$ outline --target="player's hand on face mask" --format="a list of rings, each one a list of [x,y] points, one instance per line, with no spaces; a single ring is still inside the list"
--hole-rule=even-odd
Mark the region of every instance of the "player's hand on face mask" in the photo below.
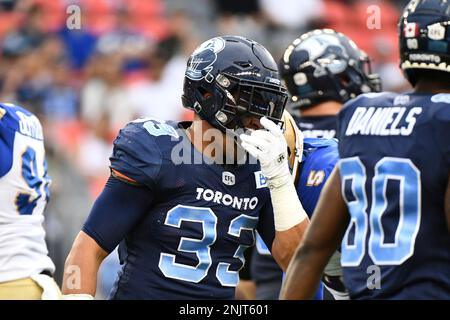
[[[253,131],[250,135],[246,134],[242,134],[240,137],[242,141],[241,146],[254,157],[258,159],[260,163],[262,172],[268,182],[269,188],[277,188],[285,184],[291,178],[288,163],[287,144],[282,131],[280,127],[270,120],[264,117],[260,121],[261,125],[267,130],[262,129]]]

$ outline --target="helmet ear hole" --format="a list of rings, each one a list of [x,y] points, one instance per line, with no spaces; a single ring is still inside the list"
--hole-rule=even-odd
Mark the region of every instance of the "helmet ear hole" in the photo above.
[[[197,89],[199,97],[198,98],[202,100],[205,100],[212,96],[212,93],[207,90],[206,89],[202,87],[198,87]]]
[[[339,76],[339,79],[341,83],[344,87],[348,86],[351,82],[351,81],[350,77],[346,74],[343,74]]]

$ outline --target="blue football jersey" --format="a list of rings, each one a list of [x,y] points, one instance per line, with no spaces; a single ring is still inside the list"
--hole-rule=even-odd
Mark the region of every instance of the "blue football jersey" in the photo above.
[[[337,141],[333,139],[326,139],[304,138],[304,146],[303,157],[300,169],[300,175],[296,185],[297,193],[304,209],[310,218],[311,217],[319,198],[322,189],[325,183],[332,171],[338,161],[338,150]],[[271,255],[263,240],[257,236],[256,250],[254,250],[251,263],[251,272],[252,278],[256,283],[279,282],[281,285],[282,275],[282,271]]]
[[[350,213],[350,222],[342,242],[341,262],[344,269],[344,281],[352,299],[450,299],[450,236],[445,218],[444,203],[450,164],[450,94],[405,94],[383,93],[363,95],[348,103],[339,115],[338,133],[342,192]]]
[[[110,297],[114,299],[233,299],[239,278],[238,272],[243,266],[245,249],[254,245],[256,228],[263,236],[269,247],[275,235],[272,209],[269,191],[256,161],[240,165],[205,164],[201,160],[203,155],[195,149],[181,128],[185,124],[146,119],[130,123],[122,130],[114,142],[114,150],[111,159],[111,168],[145,186],[154,200],[149,211],[143,213],[141,219],[128,233],[119,246],[119,256],[123,266]],[[177,161],[181,158],[198,162],[194,165],[189,161]]]

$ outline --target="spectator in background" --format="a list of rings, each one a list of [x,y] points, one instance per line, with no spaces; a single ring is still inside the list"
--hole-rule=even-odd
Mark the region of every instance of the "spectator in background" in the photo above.
[[[92,58],[89,65],[87,73],[87,80],[81,91],[81,119],[91,128],[95,128],[97,124],[104,120],[105,115],[107,116],[110,130],[114,131],[123,126],[128,122],[135,118],[135,112],[130,108],[129,101],[126,90],[124,86],[122,73],[123,61],[119,53],[114,54],[104,55],[99,54]]]
[[[40,107],[45,94],[51,84],[52,78],[51,69],[41,62],[41,52],[38,50],[34,50],[20,58],[10,71],[5,81],[4,94],[10,96],[11,101],[26,105],[38,115],[40,114]]]
[[[68,29],[65,24],[58,32],[58,35],[63,42],[69,59],[70,65],[73,70],[80,71],[84,68],[89,61],[95,50],[97,41],[97,37],[90,29],[85,10],[81,10],[81,28],[77,29]]]
[[[248,0],[244,1],[240,0],[215,0],[218,17],[218,33],[223,35],[232,34],[241,35],[255,40],[264,44],[264,33],[260,5],[258,0]]]
[[[184,74],[186,66],[186,62],[185,58],[175,54],[179,51],[180,43],[176,37],[172,36],[162,41],[155,46],[149,60],[150,67],[148,70],[147,78],[130,86],[128,90],[128,96],[130,100],[132,110],[135,110],[136,114],[141,117],[153,117],[165,120],[181,120],[182,116],[181,99]]]
[[[88,180],[90,194],[93,198],[97,197],[104,185],[109,175],[109,158],[112,152],[111,140],[111,133],[108,121],[108,117],[106,112],[91,130],[86,132],[82,142],[79,147],[77,155],[77,164],[82,174]]]
[[[321,28],[323,25],[323,14],[324,6],[322,0],[304,0],[300,1],[294,0],[286,0],[281,3],[276,0],[259,0],[265,23],[266,33],[264,44],[268,46],[273,54],[277,57],[281,57],[283,48],[294,38],[298,35],[312,29]]]
[[[244,0],[246,1],[238,0],[215,0],[216,5],[218,11],[220,15],[250,15],[259,14],[260,10],[259,0]]]
[[[96,47],[96,51],[102,54],[110,54],[120,52],[126,56],[124,57],[135,57],[147,51],[149,47],[149,41],[134,25],[127,7],[124,5],[115,9],[114,13],[116,22],[115,26],[111,31],[104,34],[99,38]]]
[[[278,0],[259,0],[262,11],[272,24],[285,28],[295,30],[302,30],[309,29],[311,24],[316,22],[318,19],[322,19],[324,6],[322,0],[304,0],[300,1],[296,0],[284,0],[281,2]]]
[[[400,69],[398,65],[398,52],[397,25],[399,13],[398,8],[393,5],[394,1],[366,0],[345,0],[341,1],[331,0],[323,0],[324,4],[324,17],[327,27],[343,33],[353,39],[359,47],[365,51],[372,57],[375,71],[380,74],[384,85],[384,90],[402,90],[410,87],[401,75]],[[374,16],[379,13],[382,13],[379,17]],[[378,26],[375,22],[379,22]]]
[[[53,70],[53,80],[52,84],[48,90],[44,95],[42,105],[42,112],[47,119],[62,121],[75,119],[77,117],[78,109],[78,95],[76,90],[70,84],[70,74],[66,64],[61,62],[55,66]]]
[[[24,54],[40,46],[46,38],[47,34],[44,25],[45,21],[42,14],[42,8],[38,5],[33,5],[25,13],[21,20],[20,26],[6,35],[3,41],[4,52],[8,52],[9,50],[13,50],[15,54]]]

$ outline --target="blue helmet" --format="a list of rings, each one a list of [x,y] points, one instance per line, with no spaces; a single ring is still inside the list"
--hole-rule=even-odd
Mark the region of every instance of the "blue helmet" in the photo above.
[[[450,1],[444,0],[412,0],[406,7],[400,19],[399,26],[400,53],[401,59],[401,67],[404,71],[406,76],[413,86],[416,82],[416,70],[420,69],[435,70],[445,72],[450,72]]]
[[[287,90],[282,86],[279,76],[276,63],[270,53],[260,44],[252,40],[237,36],[224,36],[210,39],[202,44],[193,52],[188,61],[185,76],[182,101],[184,107],[195,111],[201,119],[208,121],[211,125],[223,131],[243,127],[242,118],[248,116],[254,116],[259,118],[264,116],[276,122],[280,123],[287,99]]]
[[[344,103],[362,93],[375,92],[381,91],[381,82],[378,75],[372,73],[370,61],[366,53],[359,49],[353,41],[343,34],[330,29],[317,29],[304,34],[292,42],[287,48],[279,64],[280,72],[290,94],[290,106],[292,110],[299,109],[303,110],[327,101],[334,101]]]

